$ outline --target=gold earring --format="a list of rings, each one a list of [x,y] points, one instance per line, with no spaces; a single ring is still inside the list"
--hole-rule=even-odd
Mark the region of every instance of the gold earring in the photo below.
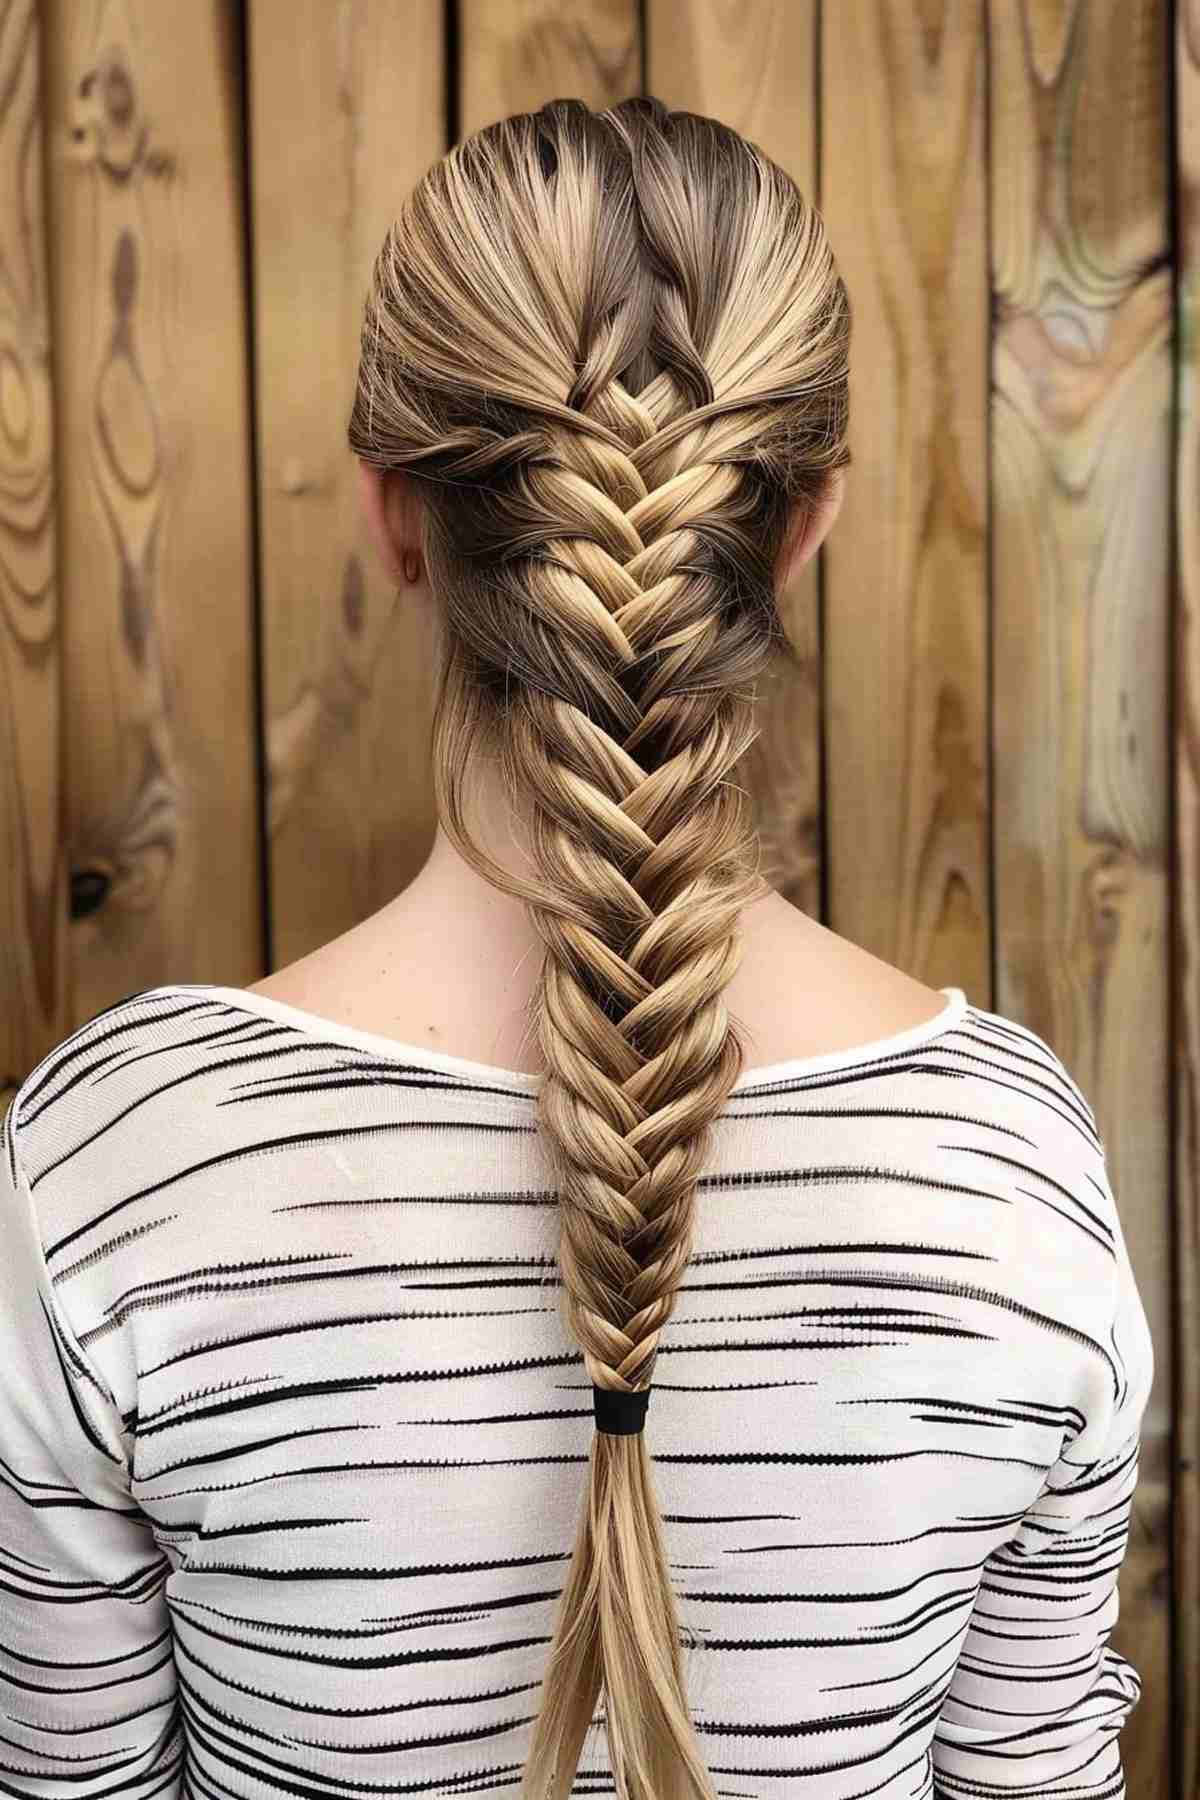
[[[419,557],[415,551],[407,550],[403,553],[402,562],[403,571],[407,582],[415,585],[420,579],[421,570]]]

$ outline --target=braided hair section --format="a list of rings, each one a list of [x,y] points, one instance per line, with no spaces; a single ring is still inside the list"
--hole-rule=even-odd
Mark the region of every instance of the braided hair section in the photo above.
[[[614,1786],[621,1800],[716,1800],[688,1708],[679,1623],[643,1424],[657,1354],[692,1252],[695,1191],[716,1119],[742,1067],[742,1046],[722,996],[740,960],[739,915],[761,891],[755,834],[735,770],[754,738],[755,680],[782,639],[771,574],[792,507],[815,507],[845,452],[847,302],[817,218],[784,174],[729,128],[641,97],[597,115],[572,99],[487,127],[424,176],[381,251],[367,308],[350,443],[367,460],[409,473],[423,487],[429,578],[444,610],[444,650],[434,722],[434,770],[442,825],[471,863],[526,903],[544,949],[535,1020],[545,1063],[537,1116],[557,1174],[563,1313],[592,1383],[595,1425],[587,1482],[522,1786],[522,1800],[565,1800],[601,1693]],[[530,880],[491,865],[466,829],[465,788],[473,756],[493,755],[527,822]]]

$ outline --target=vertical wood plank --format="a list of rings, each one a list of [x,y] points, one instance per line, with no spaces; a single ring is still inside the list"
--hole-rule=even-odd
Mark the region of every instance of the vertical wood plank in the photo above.
[[[33,0],[13,0],[0,18],[0,692],[0,983],[0,1112],[29,1068],[67,1032],[67,868],[61,835],[60,672],[60,616],[56,578],[50,330],[43,198],[39,23]]]
[[[534,110],[553,98],[576,97],[594,109],[602,109],[641,89],[642,43],[636,0],[507,0],[500,6],[489,0],[460,0],[460,67],[458,73],[460,138],[514,112]]]
[[[716,117],[759,144],[791,177],[809,202],[817,202],[817,0],[771,0],[757,9],[755,29],[747,32],[742,15],[711,7],[702,0],[649,0],[646,12],[648,89],[672,107]],[[751,796],[763,848],[762,872],[792,902],[817,919],[822,911],[821,703],[818,559],[810,559],[777,594],[782,620],[798,661],[795,669],[782,663],[765,678],[758,698],[761,733],[741,772]]]
[[[67,724],[67,824],[76,911],[71,940],[72,1013],[86,1018],[125,993],[175,977],[236,976],[256,963],[260,931],[252,641],[252,605],[238,33],[235,12],[220,0],[164,9],[150,0],[47,0],[44,8],[56,409],[60,445],[59,519]]]
[[[1157,1369],[1113,1641],[1142,1675],[1142,1698],[1121,1738],[1130,1793],[1149,1800],[1169,1795],[1169,1461],[1171,1372],[1167,1091],[1167,796],[1166,688],[1171,305],[1166,206],[1167,44],[1160,0],[1051,6],[1023,3],[991,9],[991,119],[994,300],[994,742],[996,755],[998,1008],[1028,1022],[1056,1048],[1092,1100],[1155,1343]]]
[[[445,147],[442,6],[435,0],[396,6],[384,0],[250,0],[249,29],[264,701],[268,771],[271,967],[282,967],[349,929],[407,885],[427,853],[435,829],[428,747],[432,644],[427,615],[395,593],[377,565],[360,518],[356,461],[346,441],[365,299],[372,263],[409,187]]]
[[[987,295],[984,30],[981,0],[952,7],[907,7],[884,0],[837,0],[822,12],[822,208],[855,312],[851,354],[851,467],[843,513],[826,549],[824,623],[827,706],[829,922],[837,931],[932,985],[959,985],[983,1005],[991,1005],[986,631],[987,573]]]
[[[1175,907],[1174,1054],[1177,1277],[1174,1290],[1179,1352],[1176,1395],[1175,1588],[1175,1690],[1180,1708],[1176,1723],[1177,1791],[1182,1800],[1200,1800],[1200,0],[1179,0],[1174,41],[1178,211],[1177,278],[1178,405],[1176,491],[1178,599],[1175,641]]]

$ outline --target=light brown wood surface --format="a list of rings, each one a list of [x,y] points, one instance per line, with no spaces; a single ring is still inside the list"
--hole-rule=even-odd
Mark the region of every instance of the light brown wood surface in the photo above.
[[[535,109],[553,97],[577,97],[597,111],[640,89],[642,81],[642,41],[637,0],[507,0],[499,6],[491,0],[458,0],[459,54],[455,78],[459,138],[510,112]]]
[[[70,930],[71,1014],[81,1020],[121,996],[192,967],[238,976],[256,967],[261,940],[251,558],[239,42],[234,11],[220,0],[173,7],[146,0],[45,0],[47,197],[51,247],[66,780],[63,826],[79,911]]]
[[[1173,1035],[1176,1260],[1172,1324],[1177,1330],[1175,1421],[1175,1692],[1178,1698],[1176,1791],[1187,1800],[1200,1800],[1200,0],[1178,0],[1174,41],[1177,166],[1177,383],[1178,407],[1175,480],[1177,578],[1174,656],[1175,845]]]
[[[264,733],[268,765],[269,966],[283,966],[347,929],[408,883],[427,853],[434,826],[428,752],[432,646],[426,615],[393,589],[375,563],[360,522],[355,461],[346,441],[363,308],[372,263],[405,192],[445,148],[442,8],[430,0],[332,5],[325,0],[252,0],[248,8],[252,157],[254,296]]]
[[[1171,279],[1168,257],[1166,12],[1153,0],[1056,7],[1024,3],[991,9],[991,193],[994,306],[992,440],[996,1008],[1030,1023],[1055,1048],[1092,1102],[1155,1344],[1156,1368],[1113,1642],[1139,1669],[1143,1695],[1121,1737],[1132,1793],[1140,1800],[1170,1800],[1171,1219],[1168,1121],[1167,736],[1168,546],[1171,434]]]
[[[958,985],[983,1006],[991,1003],[987,677],[987,225],[985,140],[986,54],[981,0],[948,7],[880,5],[878,0],[847,0],[822,10],[821,204],[855,312],[851,359],[851,470],[843,514],[824,551],[824,681],[828,698],[825,839],[828,861],[828,924],[933,986]]]
[[[66,1032],[70,1026],[67,957],[67,870],[60,815],[62,778],[60,699],[61,615],[57,582],[50,327],[45,234],[39,23],[34,0],[18,0],[7,9],[0,36],[0,938],[3,990],[0,999],[0,1110],[21,1078]]]

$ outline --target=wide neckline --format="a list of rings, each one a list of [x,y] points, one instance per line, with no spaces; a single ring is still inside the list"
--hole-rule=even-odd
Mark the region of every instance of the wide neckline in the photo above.
[[[140,999],[167,992],[196,992],[301,1031],[368,1051],[396,1063],[427,1068],[472,1079],[513,1084],[526,1093],[536,1094],[542,1075],[481,1062],[359,1028],[249,989],[214,983],[169,983],[141,994]],[[742,1070],[731,1094],[797,1076],[824,1072],[921,1047],[958,1024],[965,1015],[968,1003],[964,989],[953,985],[937,990],[946,997],[946,1005],[935,1015],[901,1031],[841,1049]]]

